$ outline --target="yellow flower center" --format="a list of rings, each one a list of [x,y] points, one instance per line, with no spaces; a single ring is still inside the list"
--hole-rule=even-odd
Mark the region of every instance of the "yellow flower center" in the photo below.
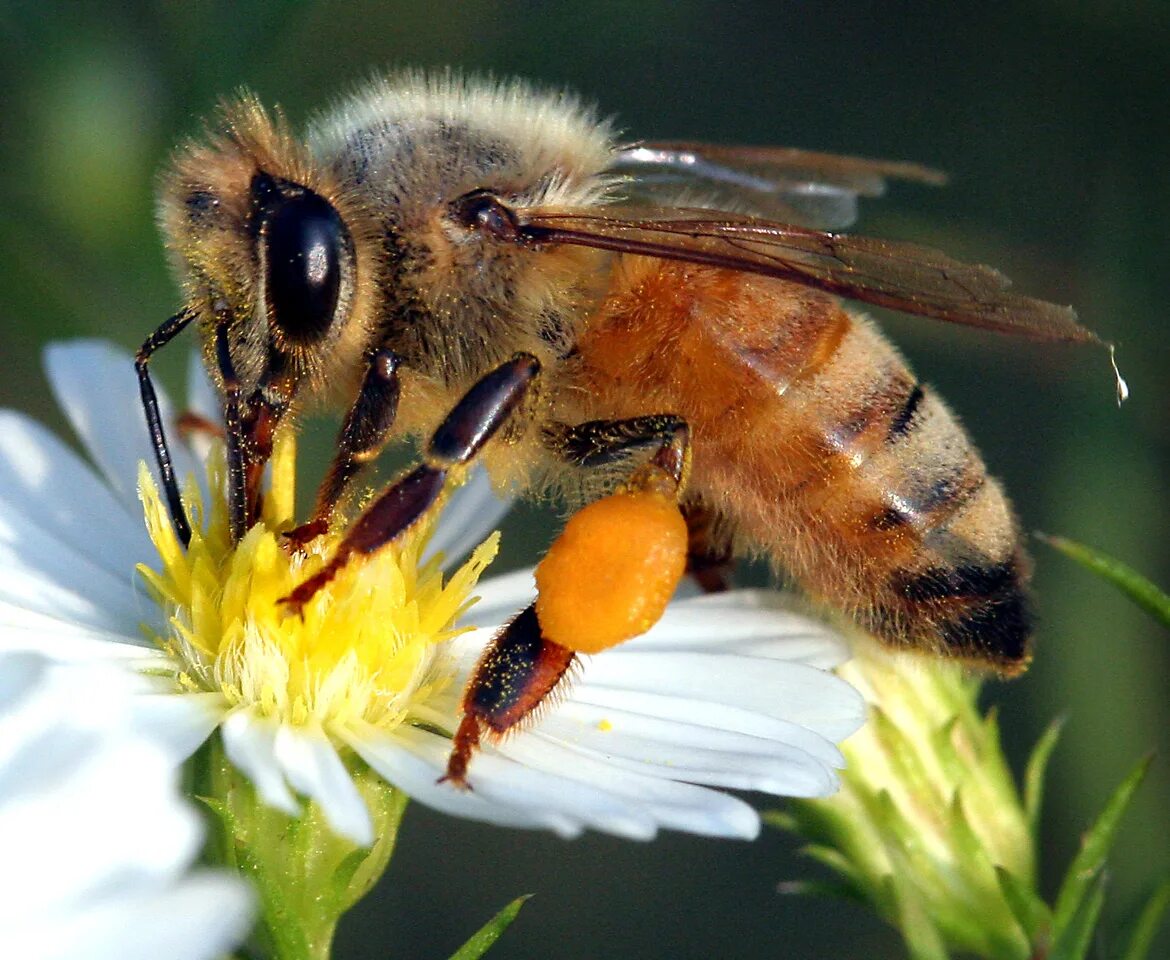
[[[197,486],[191,483],[185,495],[194,532],[186,550],[178,541],[156,483],[144,464],[139,468],[139,489],[149,533],[159,555],[159,570],[142,564],[137,568],[166,615],[166,631],[146,630],[149,636],[176,659],[179,683],[188,690],[220,692],[232,706],[246,706],[281,722],[335,727],[363,721],[388,730],[405,719],[412,708],[451,682],[451,672],[435,654],[440,645],[464,630],[454,624],[475,600],[469,593],[498,548],[498,533],[489,537],[445,583],[437,557],[421,562],[437,510],[391,545],[369,556],[354,557],[297,615],[278,602],[328,561],[341,537],[337,532],[318,537],[303,553],[286,550],[280,534],[294,526],[295,444],[291,430],[280,432],[271,463],[272,486],[264,500],[262,519],[234,546],[229,534],[222,449],[209,459],[211,511],[205,514]]]

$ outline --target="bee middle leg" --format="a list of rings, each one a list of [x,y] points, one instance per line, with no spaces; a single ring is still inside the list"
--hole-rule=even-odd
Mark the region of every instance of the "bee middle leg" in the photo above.
[[[408,472],[378,496],[348,529],[328,563],[317,574],[298,585],[282,602],[296,612],[331,580],[352,556],[373,553],[390,543],[418,521],[437,500],[451,470],[468,464],[495,434],[520,402],[539,372],[539,362],[529,354],[518,354],[509,361],[494,369],[473,385],[434,431],[424,451],[424,462]]]

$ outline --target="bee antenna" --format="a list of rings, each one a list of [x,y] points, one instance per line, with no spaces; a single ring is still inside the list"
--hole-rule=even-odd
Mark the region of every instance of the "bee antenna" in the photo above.
[[[1117,403],[1119,407],[1129,398],[1130,393],[1127,381],[1121,374],[1115,357],[1116,349],[1116,345],[1108,342],[1107,346],[1109,353],[1110,362],[1115,378]]]

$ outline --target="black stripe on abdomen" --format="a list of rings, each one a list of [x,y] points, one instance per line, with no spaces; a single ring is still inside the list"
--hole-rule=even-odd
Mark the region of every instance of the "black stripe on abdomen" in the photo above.
[[[936,566],[914,573],[895,574],[891,584],[896,592],[913,604],[947,599],[970,598],[991,598],[1015,587],[1019,580],[1019,571],[1014,559],[998,563],[981,564],[975,563],[964,563],[951,567]]]
[[[1026,664],[1033,619],[1019,563],[1013,558],[998,562],[964,562],[951,567],[935,566],[917,572],[903,571],[893,574],[891,588],[903,600],[913,620],[933,624],[933,632],[945,651],[961,658],[987,662],[1009,673],[1017,671]]]
[[[889,442],[893,442],[899,437],[907,433],[914,414],[925,395],[921,384],[916,383],[901,408],[891,420],[888,430],[887,438]]]

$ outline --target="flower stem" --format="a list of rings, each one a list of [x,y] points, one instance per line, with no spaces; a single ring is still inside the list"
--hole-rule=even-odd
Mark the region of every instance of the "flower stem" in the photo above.
[[[390,861],[407,798],[352,757],[349,761],[350,773],[369,808],[375,826],[375,840],[371,848],[361,847],[333,832],[317,805],[307,801],[298,817],[268,806],[257,794],[250,781],[227,760],[218,736],[204,746],[192,763],[193,792],[212,814],[215,829],[206,857],[212,862],[234,868],[254,886],[260,903],[260,922],[255,932],[253,955],[275,960],[328,960],[339,918],[373,887]]]

